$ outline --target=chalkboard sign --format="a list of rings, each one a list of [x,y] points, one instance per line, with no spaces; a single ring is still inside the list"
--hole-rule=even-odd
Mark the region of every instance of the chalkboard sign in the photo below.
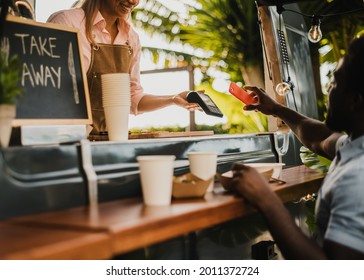
[[[6,23],[2,45],[2,49],[9,49],[9,56],[17,54],[22,67],[21,76],[21,86],[25,89],[17,103],[16,118],[13,123],[13,127],[29,124],[88,124],[92,122],[89,97],[86,77],[83,71],[79,46],[79,35],[77,29],[46,23],[39,23],[29,20],[9,16]]]

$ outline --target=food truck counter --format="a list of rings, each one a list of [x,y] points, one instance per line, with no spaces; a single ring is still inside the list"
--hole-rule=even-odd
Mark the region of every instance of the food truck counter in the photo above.
[[[209,193],[203,198],[179,200],[173,200],[171,206],[153,207],[145,207],[140,197],[122,199],[102,203],[94,207],[80,207],[8,219],[0,222],[0,243],[9,245],[0,247],[0,259],[12,259],[16,258],[33,259],[45,258],[58,259],[67,259],[78,258],[82,259],[95,258],[102,259],[125,253],[203,229],[253,213],[254,209],[241,198],[224,190],[219,183],[216,183],[214,193]],[[288,202],[317,191],[323,179],[323,175],[304,166],[298,166],[284,169],[280,178],[287,183],[270,183],[283,202]],[[8,244],[20,244],[12,247]],[[47,235],[46,240],[40,237]]]

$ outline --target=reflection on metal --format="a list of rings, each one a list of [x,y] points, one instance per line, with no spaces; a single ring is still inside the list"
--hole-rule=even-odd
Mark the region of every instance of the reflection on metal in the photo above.
[[[98,193],[97,176],[93,166],[92,161],[91,146],[89,141],[85,139],[80,141],[81,150],[82,166],[86,176],[86,178],[88,189],[88,197],[91,208],[97,205],[98,199]]]

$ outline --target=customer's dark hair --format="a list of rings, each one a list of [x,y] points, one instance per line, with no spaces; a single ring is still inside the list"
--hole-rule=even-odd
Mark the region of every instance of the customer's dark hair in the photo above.
[[[364,36],[362,36],[354,39],[351,43],[347,52],[345,56],[343,65],[345,73],[346,81],[348,89],[351,91],[362,94],[364,97]]]

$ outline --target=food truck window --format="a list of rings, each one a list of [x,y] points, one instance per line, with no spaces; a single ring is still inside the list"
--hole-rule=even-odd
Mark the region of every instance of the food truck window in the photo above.
[[[175,127],[190,128],[197,124],[202,124],[212,126],[218,123],[226,122],[225,118],[223,119],[207,115],[203,112],[198,111],[194,112],[194,116],[189,114],[191,113],[180,107],[172,106],[157,111],[141,114],[143,115],[130,116],[129,121],[129,127],[133,129],[147,129],[151,127],[156,128]],[[194,79],[193,69],[186,68],[163,69],[144,71],[141,72],[141,82],[145,92],[153,94],[164,95],[169,95],[172,93],[178,93],[189,89],[193,89]]]
[[[185,90],[189,88],[189,72],[185,70],[170,71],[166,70],[144,71],[141,72],[141,83],[146,93],[158,95],[169,95],[174,92],[177,93]],[[170,106],[156,111],[144,113],[136,116],[132,115],[129,116],[129,127],[132,129],[146,129],[152,127],[154,128],[178,126],[185,127],[189,125],[189,112],[181,107],[174,106]]]

